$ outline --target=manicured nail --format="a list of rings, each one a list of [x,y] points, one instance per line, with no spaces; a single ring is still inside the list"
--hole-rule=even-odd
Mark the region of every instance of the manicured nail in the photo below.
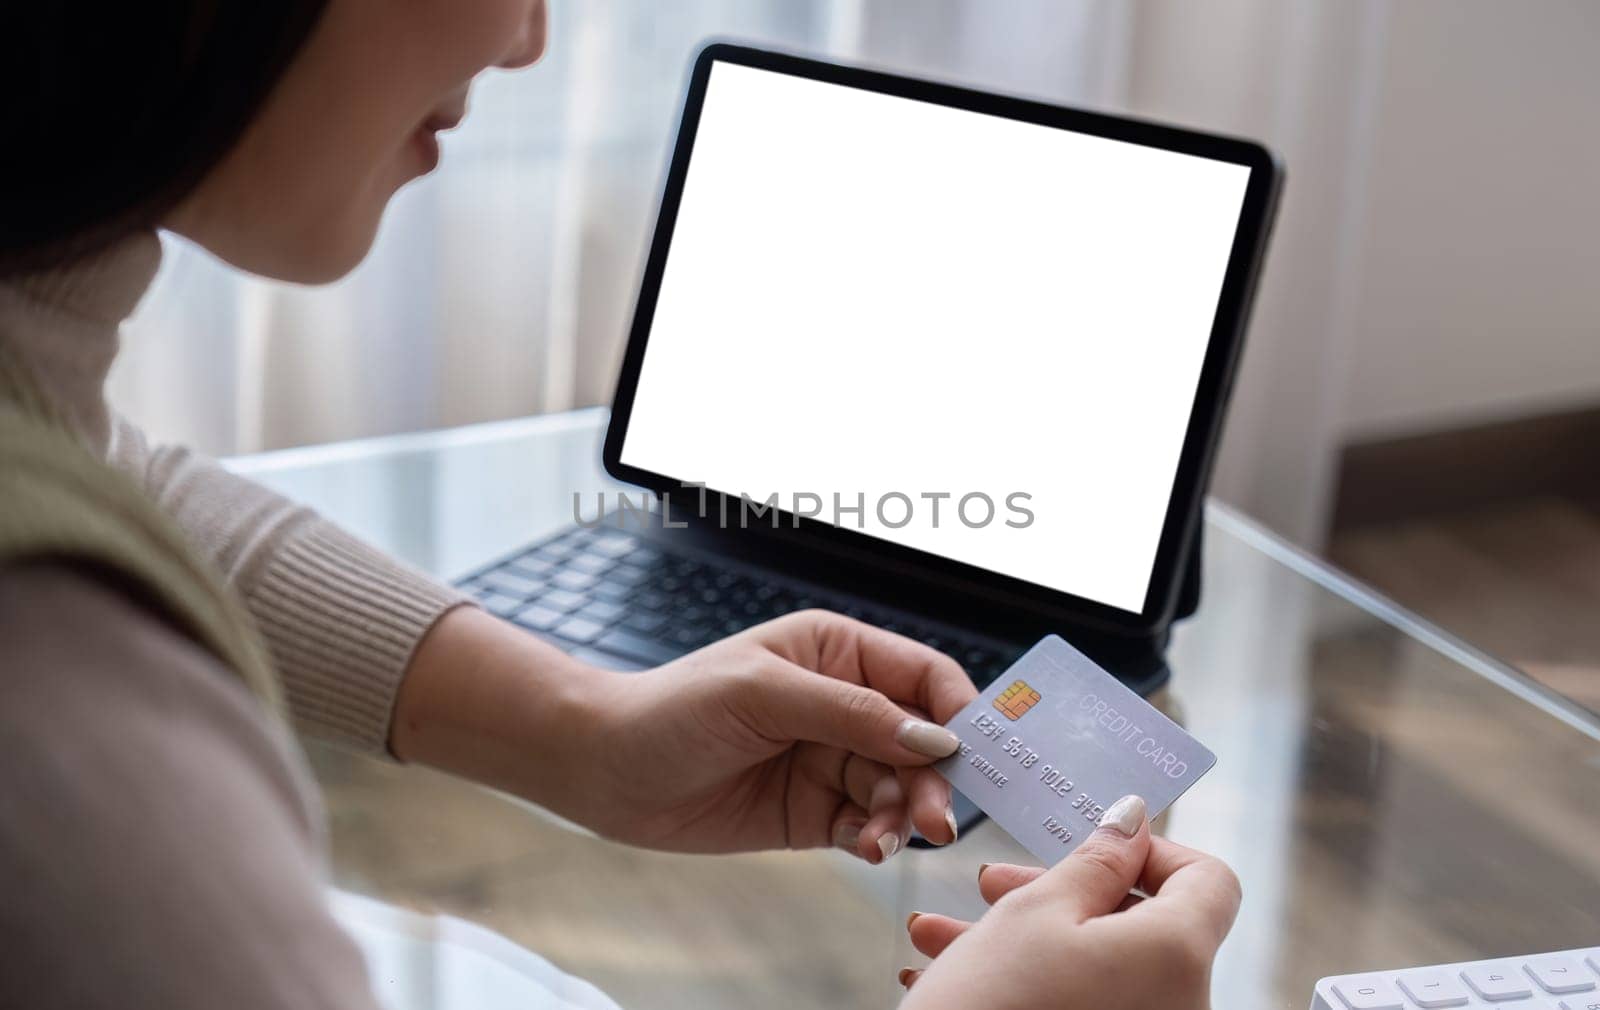
[[[880,862],[885,862],[899,850],[900,841],[897,833],[891,831],[880,835],[878,839],[878,846],[882,855]]]
[[[859,856],[859,849],[860,825],[845,823],[836,827],[833,840],[836,847],[842,849]]]
[[[911,929],[912,925],[923,913],[916,911],[912,911],[909,915],[906,921],[906,928],[908,931]]]
[[[909,988],[911,983],[919,973],[916,969],[905,967],[898,972],[897,978],[902,987]]]
[[[1129,795],[1121,798],[1105,811],[1098,823],[1099,827],[1113,830],[1125,837],[1131,837],[1136,833],[1146,817],[1146,802],[1138,795]]]
[[[958,826],[952,809],[947,807],[944,813],[946,823],[950,832],[950,843],[954,843],[957,839],[958,835]]]
[[[909,718],[901,723],[896,733],[896,740],[906,748],[920,754],[937,758],[945,757],[955,752],[960,744],[959,738],[953,732],[939,725],[919,719]]]

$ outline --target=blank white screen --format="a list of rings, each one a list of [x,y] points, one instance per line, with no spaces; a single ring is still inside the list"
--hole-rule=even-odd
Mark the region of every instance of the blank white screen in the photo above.
[[[1142,608],[1248,176],[1246,167],[718,62],[713,66],[620,460],[631,466],[755,499],[811,493],[852,504],[864,494],[868,514],[841,523],[874,536],[1137,613]],[[992,523],[969,529],[953,512],[957,497],[983,491],[1000,507]],[[889,529],[872,508],[884,493],[899,491],[915,503],[910,525]],[[1010,528],[1004,500],[1012,491],[1030,494],[1031,526]],[[935,517],[923,492],[950,492]],[[905,510],[896,500],[885,517],[899,523]],[[972,500],[969,518],[982,519],[981,500]]]

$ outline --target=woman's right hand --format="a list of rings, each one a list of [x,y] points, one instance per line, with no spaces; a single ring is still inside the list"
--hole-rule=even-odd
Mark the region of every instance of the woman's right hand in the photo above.
[[[1211,968],[1216,952],[1232,924],[1241,900],[1235,874],[1220,860],[1150,835],[1142,799],[1129,797],[1112,806],[1102,824],[1072,855],[1048,871],[1002,864],[988,865],[979,872],[979,891],[994,907],[974,924],[933,914],[914,915],[908,926],[913,946],[934,960],[923,972],[902,972],[902,981],[911,988],[901,1010],[983,1007],[987,1010],[1048,1010],[1054,1008],[1109,1010],[1208,1010]],[[1139,900],[1128,893],[1136,885],[1151,897]]]

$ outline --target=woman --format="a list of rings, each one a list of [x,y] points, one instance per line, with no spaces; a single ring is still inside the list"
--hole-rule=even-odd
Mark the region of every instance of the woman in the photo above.
[[[154,277],[163,228],[254,274],[303,283],[330,282],[362,260],[393,192],[437,163],[437,134],[460,121],[476,74],[535,63],[546,41],[543,0],[335,0],[252,4],[170,0],[153,4],[40,5],[10,13],[0,41],[12,152],[0,224],[0,712],[1,1006],[372,1007],[359,955],[325,911],[319,809],[299,756],[274,711],[282,705],[305,731],[460,774],[523,796],[613,839],[696,853],[834,844],[874,864],[894,856],[913,825],[936,843],[955,839],[947,785],[926,766],[957,745],[940,725],[975,694],[956,663],[922,645],[835,615],[806,611],[735,636],[655,671],[625,677],[588,668],[298,508],[179,447],[153,447],[102,399],[120,325]],[[904,975],[911,1007],[1206,1007],[1210,964],[1238,906],[1237,882],[1217,861],[1150,836],[1140,799],[1126,798],[1075,856],[1048,872],[989,865],[978,883],[995,908],[974,925],[925,914],[908,927],[931,967]]]

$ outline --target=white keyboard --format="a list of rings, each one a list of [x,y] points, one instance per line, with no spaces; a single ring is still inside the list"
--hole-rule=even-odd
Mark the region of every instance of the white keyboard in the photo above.
[[[1438,1008],[1502,1008],[1506,1010],[1600,1010],[1600,947],[1543,954],[1327,977],[1317,981],[1310,1010],[1434,1010]]]

